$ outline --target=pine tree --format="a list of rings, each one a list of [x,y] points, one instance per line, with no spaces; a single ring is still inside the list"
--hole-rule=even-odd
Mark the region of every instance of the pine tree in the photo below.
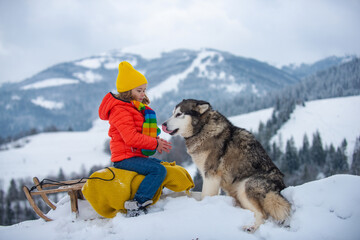
[[[0,190],[0,225],[4,225],[5,207],[5,195],[3,190],[1,188]]]
[[[10,203],[12,203],[11,199],[8,198],[6,201],[5,219],[4,222],[5,225],[13,225],[11,224],[15,223],[15,214],[12,208],[12,204]]]
[[[326,150],[326,162],[325,166],[323,170],[326,175],[326,176],[330,176],[335,174],[334,164],[336,152],[334,147],[332,143],[329,148],[329,149]]]
[[[18,190],[17,185],[14,179],[13,178],[10,182],[10,186],[8,190],[7,198],[11,200],[18,200],[19,198],[19,194]]]
[[[14,223],[16,223],[21,222],[24,218],[23,214],[24,212],[20,205],[19,201],[18,200],[15,202],[14,211],[13,209],[14,213]]]
[[[359,137],[356,139],[355,146],[353,154],[352,162],[351,166],[350,173],[356,175],[360,175],[360,137]]]
[[[62,181],[66,180],[65,174],[64,173],[62,169],[63,168],[60,168],[57,178],[58,181]]]
[[[291,136],[291,139],[287,141],[286,146],[286,150],[284,158],[284,162],[285,166],[284,167],[284,171],[289,173],[291,174],[295,171],[299,169],[299,161],[296,147],[295,146],[294,140]]]
[[[303,138],[303,145],[302,147],[299,151],[299,161],[301,165],[306,164],[308,164],[310,161],[311,156],[310,155],[310,146],[308,138],[306,134],[305,134]]]
[[[283,154],[279,147],[277,146],[275,142],[272,144],[272,148],[270,152],[270,157],[274,163],[278,166],[279,166],[282,155]]]
[[[347,143],[346,139],[344,139],[340,147],[338,147],[336,152],[335,157],[333,164],[333,169],[334,169],[336,174],[343,173],[348,173],[349,169],[347,161],[346,151]]]
[[[323,148],[321,137],[319,132],[317,131],[313,136],[313,140],[312,145],[310,150],[311,162],[315,163],[317,166],[322,167],[324,166],[326,157],[325,152]]]

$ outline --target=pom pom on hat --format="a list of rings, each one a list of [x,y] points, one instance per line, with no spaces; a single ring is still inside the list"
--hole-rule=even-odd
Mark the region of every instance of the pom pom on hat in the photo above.
[[[125,61],[124,61],[119,64],[119,72],[117,78],[116,85],[118,93],[119,92],[125,92],[133,89],[147,83],[145,76],[133,68],[133,66],[129,63]]]

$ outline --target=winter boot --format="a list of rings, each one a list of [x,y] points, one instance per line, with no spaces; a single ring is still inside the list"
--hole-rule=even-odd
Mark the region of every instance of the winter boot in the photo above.
[[[127,211],[126,217],[135,217],[140,215],[147,214],[148,211],[147,211],[146,207],[152,204],[154,202],[151,200],[149,200],[141,204],[135,200],[129,200],[124,203],[124,206]]]

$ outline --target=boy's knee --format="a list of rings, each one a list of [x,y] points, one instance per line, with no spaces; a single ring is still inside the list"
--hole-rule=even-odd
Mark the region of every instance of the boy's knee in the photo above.
[[[167,171],[166,167],[160,164],[158,168],[158,174],[162,176],[164,177],[162,178],[165,178],[167,173]]]
[[[165,167],[161,164],[159,164],[156,168],[156,175],[160,178],[161,178],[165,179],[167,172],[166,167]]]

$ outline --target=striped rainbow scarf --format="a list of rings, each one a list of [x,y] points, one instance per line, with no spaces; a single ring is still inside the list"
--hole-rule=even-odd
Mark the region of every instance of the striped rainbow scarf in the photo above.
[[[142,134],[155,138],[160,134],[161,130],[158,128],[157,123],[155,111],[154,111],[147,105],[135,100],[130,101],[136,109],[142,113],[145,119],[142,129]],[[153,150],[141,149],[142,153],[146,156],[150,156],[154,154],[155,154],[156,150]]]

